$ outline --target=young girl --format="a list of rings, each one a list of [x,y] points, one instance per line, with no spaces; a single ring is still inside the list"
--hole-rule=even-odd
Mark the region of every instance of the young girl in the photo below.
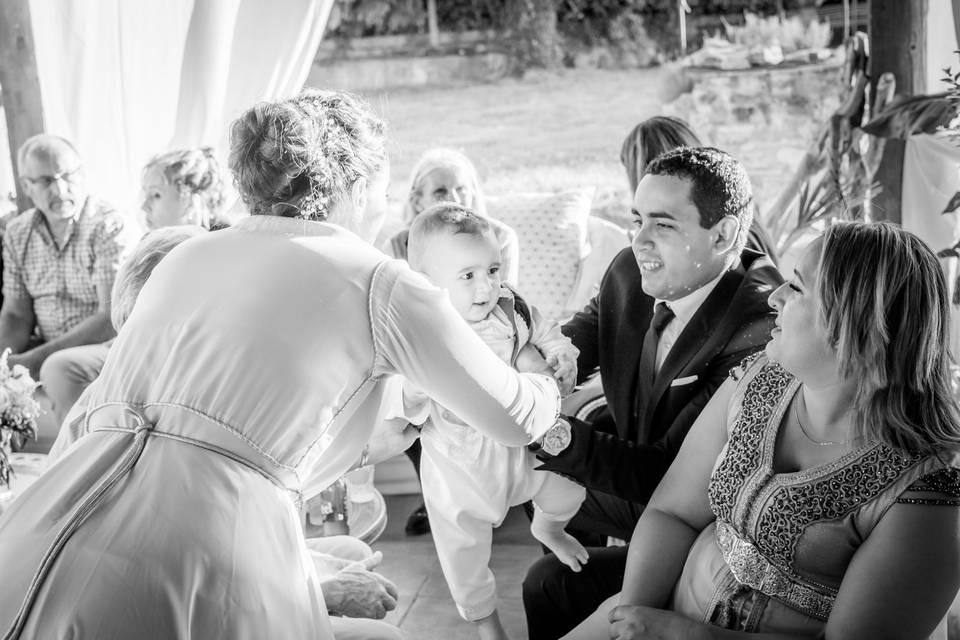
[[[404,386],[404,416],[415,424],[425,423],[422,432],[422,480],[424,495],[441,566],[461,616],[477,623],[481,638],[506,638],[495,609],[495,580],[489,568],[492,529],[502,523],[509,507],[533,499],[535,509],[531,530],[533,535],[576,572],[587,559],[587,551],[563,529],[579,508],[585,494],[584,488],[558,475],[535,470],[536,458],[527,447],[508,447],[482,435],[444,408]],[[500,280],[501,252],[488,220],[462,206],[442,203],[423,212],[412,224],[407,257],[412,267],[448,293],[452,305],[488,347],[518,370],[539,372],[556,377],[562,392],[570,392],[575,381],[577,351],[556,324],[548,323]]]
[[[151,230],[163,227],[190,224],[213,230],[227,226],[217,218],[224,202],[223,183],[219,166],[211,148],[201,148],[170,151],[152,158],[144,168],[142,176],[144,199],[141,209],[145,212],[147,225]]]

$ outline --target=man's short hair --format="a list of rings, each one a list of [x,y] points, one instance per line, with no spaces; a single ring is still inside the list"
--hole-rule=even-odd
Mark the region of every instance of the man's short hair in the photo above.
[[[729,154],[712,147],[679,147],[658,156],[650,162],[645,173],[649,175],[673,176],[691,181],[690,199],[699,212],[700,224],[703,228],[710,228],[727,215],[735,217],[741,222],[736,247],[738,253],[744,249],[753,219],[753,197],[750,179],[743,165]]]
[[[38,134],[29,138],[19,147],[17,155],[17,169],[18,175],[22,175],[27,158],[38,153],[44,153],[50,155],[55,146],[63,145],[75,154],[78,159],[80,156],[76,148],[70,141],[63,137],[50,134]]]
[[[407,260],[414,269],[419,269],[431,238],[443,233],[451,235],[466,234],[477,237],[482,237],[491,233],[493,229],[488,220],[469,208],[455,203],[439,203],[428,208],[416,216],[409,230]]]

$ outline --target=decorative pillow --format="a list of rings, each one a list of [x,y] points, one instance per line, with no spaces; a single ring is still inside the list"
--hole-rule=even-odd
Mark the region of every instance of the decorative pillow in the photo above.
[[[585,252],[587,237],[587,225],[593,193],[592,187],[551,194],[525,193],[487,199],[487,214],[513,228],[518,236],[520,252],[518,289],[520,293],[548,319],[558,321],[564,319],[567,301],[573,290],[577,280],[581,259]]]

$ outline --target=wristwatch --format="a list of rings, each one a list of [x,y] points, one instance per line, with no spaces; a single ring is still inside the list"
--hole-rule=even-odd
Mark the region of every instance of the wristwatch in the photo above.
[[[550,456],[556,456],[566,449],[570,444],[572,437],[571,424],[561,415],[550,429],[548,429],[540,440],[528,446],[532,451],[539,452],[541,451]]]

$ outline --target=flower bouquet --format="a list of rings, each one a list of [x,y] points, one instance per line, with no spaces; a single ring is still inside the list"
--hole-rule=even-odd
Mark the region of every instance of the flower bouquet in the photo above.
[[[8,364],[10,349],[6,349],[0,356],[0,487],[8,487],[12,470],[9,457],[14,441],[19,446],[28,439],[36,437],[36,421],[42,409],[34,398],[34,392],[38,385],[31,377],[27,368],[21,365],[15,365],[11,368]]]

